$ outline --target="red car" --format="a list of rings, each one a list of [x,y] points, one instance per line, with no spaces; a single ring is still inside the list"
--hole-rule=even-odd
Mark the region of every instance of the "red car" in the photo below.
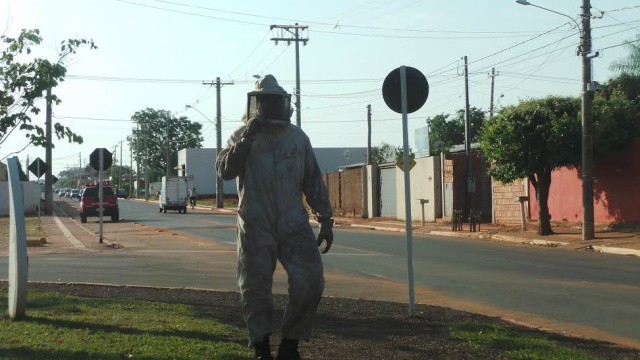
[[[87,222],[87,217],[99,217],[98,207],[99,208],[99,183],[87,183],[82,193],[79,204],[79,209],[82,224]],[[119,210],[117,198],[108,180],[103,183],[103,216],[110,216],[112,222],[119,222]]]

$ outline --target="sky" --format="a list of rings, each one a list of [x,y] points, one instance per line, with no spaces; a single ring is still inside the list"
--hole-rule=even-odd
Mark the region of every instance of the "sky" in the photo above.
[[[61,40],[72,38],[93,39],[99,49],[82,48],[68,62],[67,80],[52,91],[63,101],[53,108],[54,121],[70,127],[85,139],[83,144],[70,144],[65,140],[54,140],[53,174],[86,161],[95,148],[119,149],[122,140],[124,164],[129,164],[130,151],[126,139],[133,126],[130,119],[135,112],[148,108],[167,110],[203,124],[204,147],[215,147],[216,88],[202,84],[219,78],[234,85],[222,86],[221,97],[223,143],[240,124],[248,92],[253,89],[256,75],[273,74],[290,94],[295,88],[295,46],[270,40],[280,35],[269,25],[307,25],[309,29],[300,33],[310,41],[300,48],[300,61],[302,129],[308,134],[314,147],[367,147],[367,104],[372,106],[372,144],[402,145],[402,116],[388,109],[382,97],[382,83],[389,72],[402,65],[415,67],[427,77],[431,89],[424,107],[408,116],[409,144],[414,147],[414,130],[426,126],[426,119],[441,113],[452,113],[465,106],[463,56],[468,56],[470,105],[489,110],[492,77],[487,76],[495,67],[495,107],[517,104],[522,99],[556,95],[579,96],[581,87],[581,59],[576,53],[580,32],[569,18],[531,6],[518,5],[514,0],[457,1],[423,0],[290,1],[120,0],[1,0],[0,5],[0,25],[7,36],[15,36],[24,28],[39,28],[45,41],[33,55],[54,60]],[[608,64],[628,54],[623,44],[640,33],[640,5],[637,0],[592,0],[593,49],[603,49],[593,61],[593,80],[603,82],[612,76]],[[535,4],[579,19],[581,0],[531,0]],[[24,136],[15,132],[0,148],[0,158],[27,146]],[[29,147],[17,155],[24,164],[26,157],[46,159],[44,148]],[[44,111],[32,120],[44,127]]]

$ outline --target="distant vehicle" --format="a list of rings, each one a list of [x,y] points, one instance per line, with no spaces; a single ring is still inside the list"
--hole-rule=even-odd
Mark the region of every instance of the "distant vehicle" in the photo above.
[[[72,199],[76,198],[79,199],[81,198],[80,194],[80,190],[78,189],[74,189],[70,191],[72,192],[71,193],[70,198]]]
[[[98,208],[99,208],[99,183],[87,183],[82,193],[79,204],[79,209],[82,224],[87,222],[87,217],[92,217],[99,216]],[[103,210],[104,208],[103,216],[110,216],[112,222],[119,222],[119,210],[117,198],[108,180],[103,183]]]
[[[116,194],[118,198],[122,198],[127,199],[128,197],[128,190],[126,189],[118,189],[116,193]]]
[[[187,177],[171,177],[167,178],[166,176],[162,178],[162,185],[159,198],[158,197],[159,211],[165,213],[169,210],[178,210],[178,212],[187,213],[188,182]]]

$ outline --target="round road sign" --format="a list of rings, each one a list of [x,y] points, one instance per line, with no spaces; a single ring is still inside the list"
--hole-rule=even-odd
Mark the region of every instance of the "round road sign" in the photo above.
[[[418,70],[412,67],[406,66],[407,109],[407,113],[412,113],[420,109],[427,100],[429,92],[429,85],[425,76]],[[398,113],[402,113],[401,94],[401,89],[400,68],[397,68],[388,74],[384,81],[382,90],[384,100],[389,108]]]

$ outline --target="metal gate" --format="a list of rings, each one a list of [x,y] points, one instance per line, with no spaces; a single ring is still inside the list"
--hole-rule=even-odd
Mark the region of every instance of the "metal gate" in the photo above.
[[[397,205],[396,198],[397,198],[396,173],[397,169],[394,163],[394,165],[390,167],[380,167],[380,190],[381,216],[397,216]]]

